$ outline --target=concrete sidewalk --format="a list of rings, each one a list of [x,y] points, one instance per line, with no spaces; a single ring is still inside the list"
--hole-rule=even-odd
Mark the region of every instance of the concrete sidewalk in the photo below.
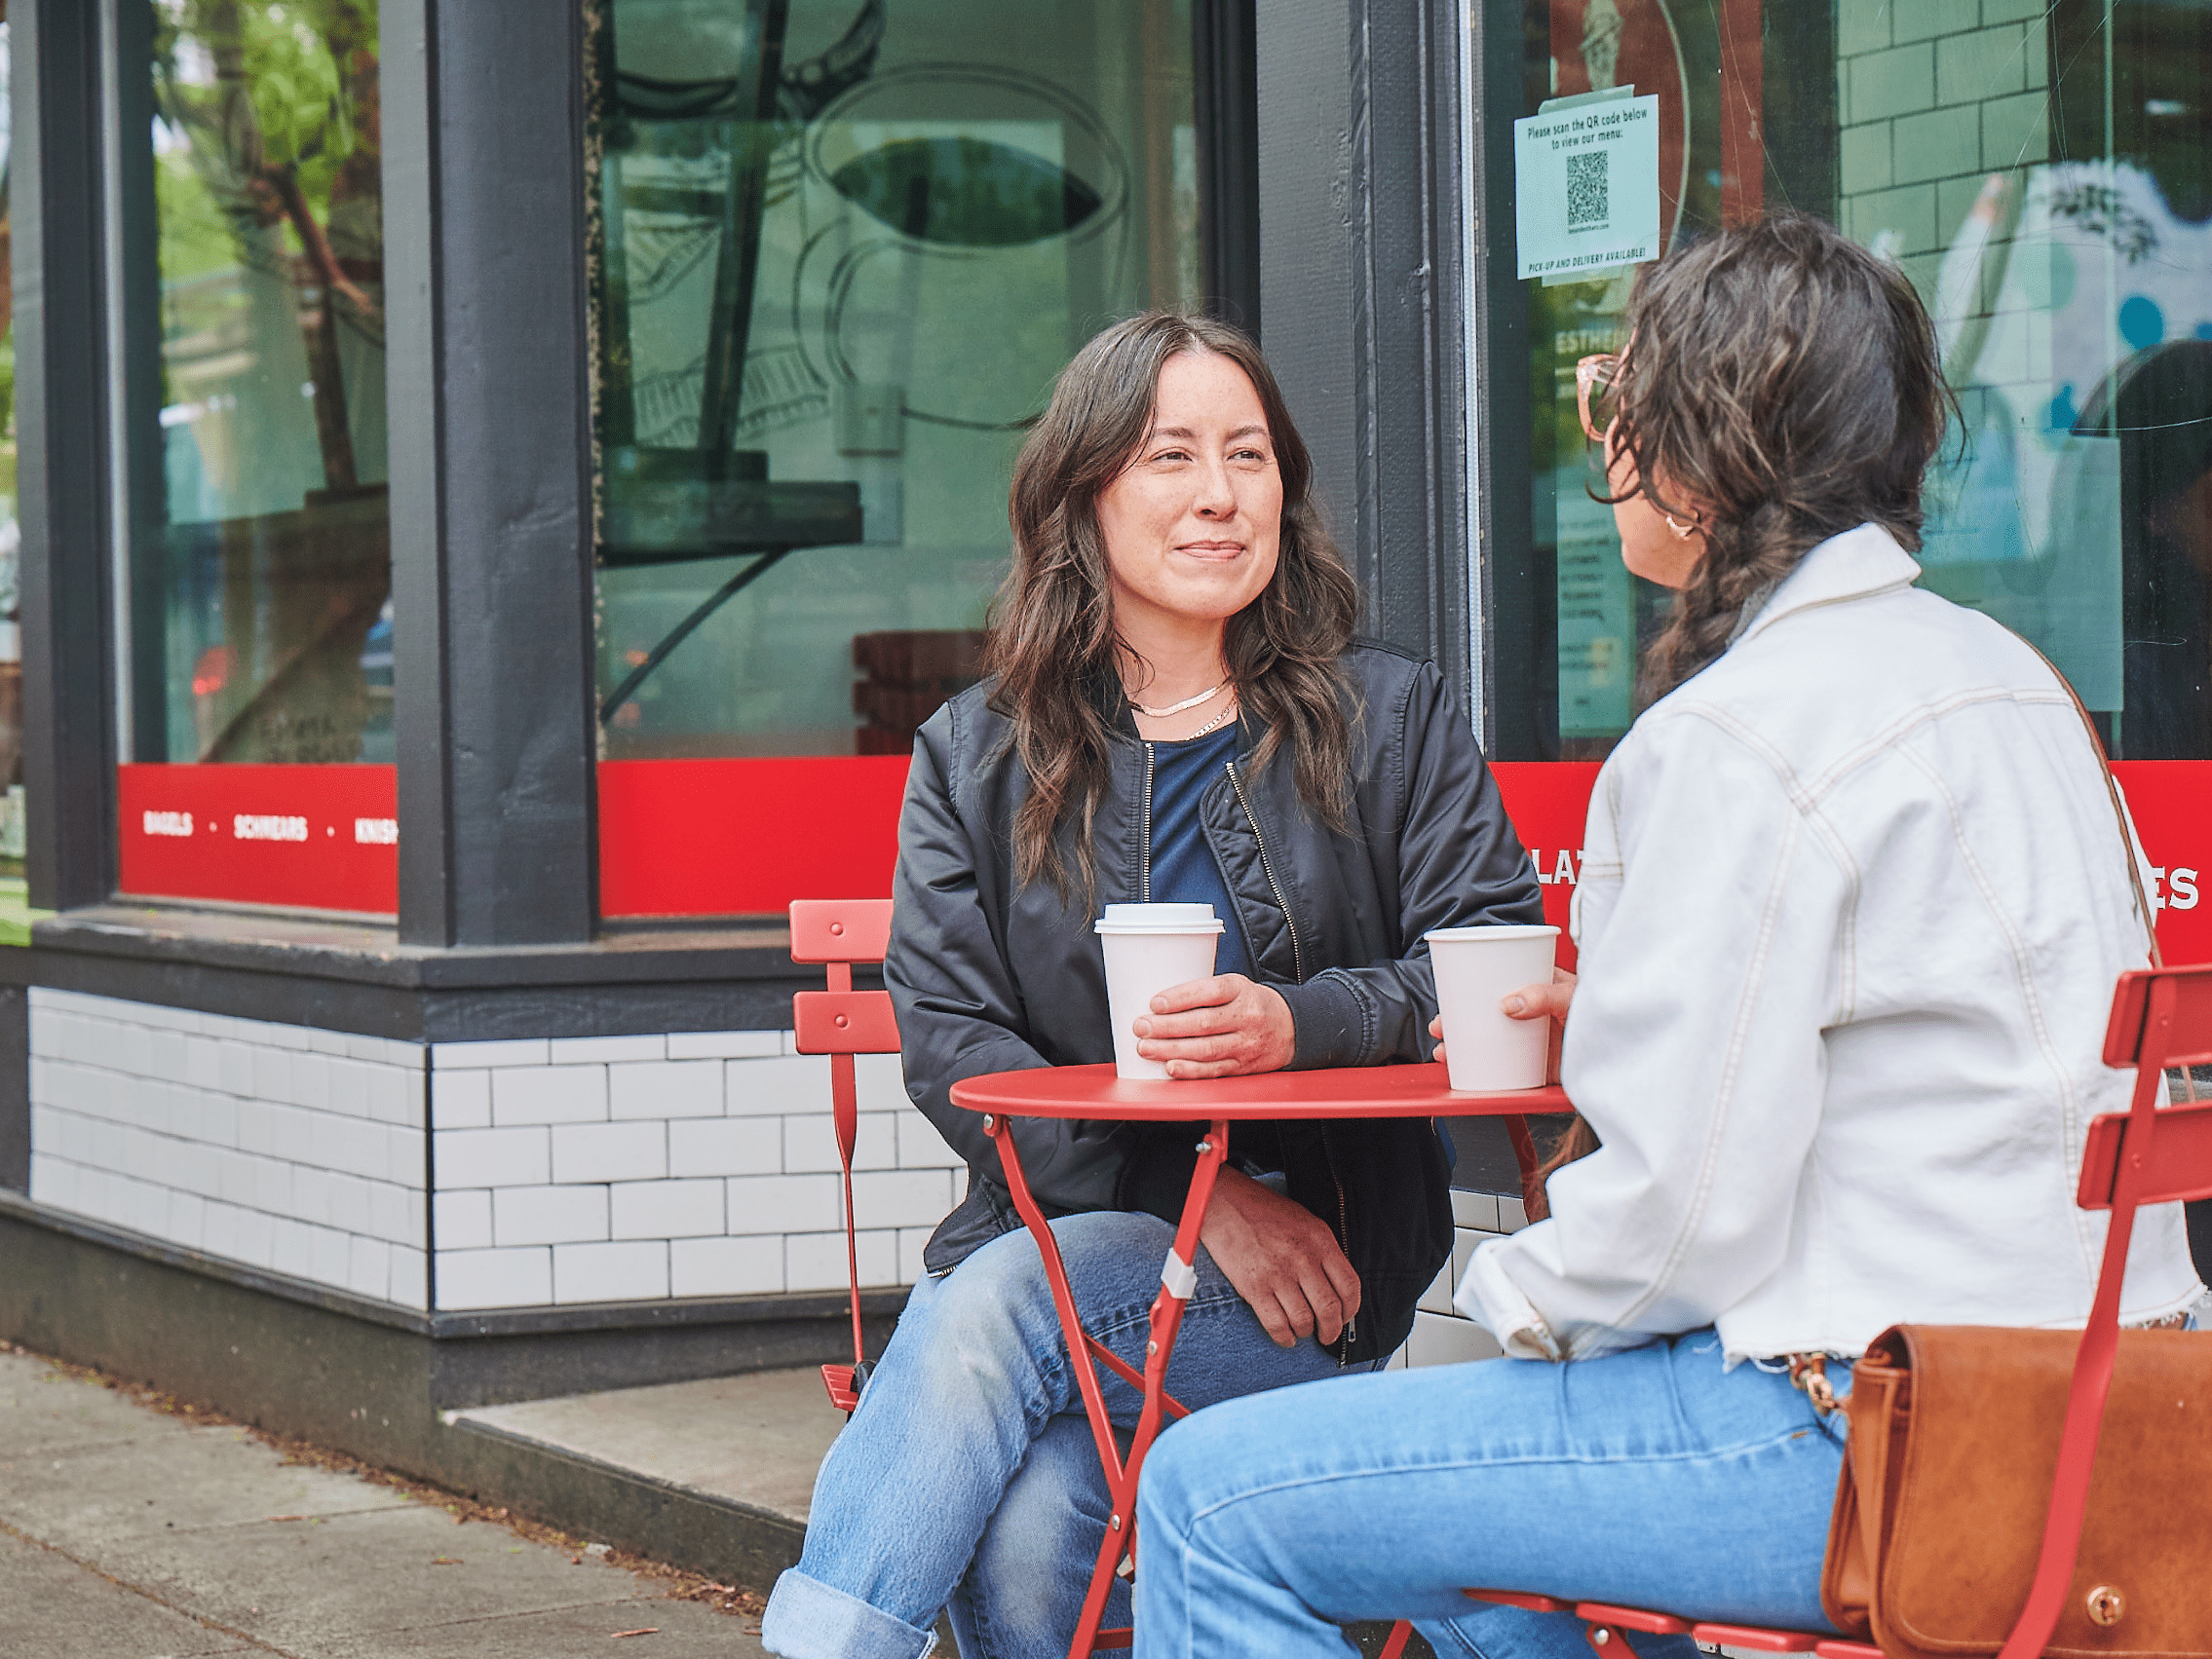
[[[588,1654],[623,1659],[760,1655],[755,1621],[668,1597],[661,1585],[596,1558],[531,1541],[492,1522],[457,1526],[452,1515],[400,1491],[349,1475],[293,1463],[239,1428],[173,1417],[31,1357],[0,1351],[0,1647],[29,1659],[174,1659],[216,1654],[279,1654],[300,1659],[557,1659]]]

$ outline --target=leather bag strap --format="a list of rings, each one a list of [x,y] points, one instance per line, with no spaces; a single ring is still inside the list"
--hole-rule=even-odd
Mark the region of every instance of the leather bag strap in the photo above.
[[[2118,1315],[2129,1241],[2138,1204],[2141,1158],[2131,1167],[2123,1158],[2111,1202],[2105,1251],[2091,1313],[2078,1350],[2050,1509],[2046,1515],[2035,1582],[2026,1607],[2000,1652],[1999,1659],[2032,1659],[2042,1652],[2057,1623],[2060,1599],[2075,1565],[2086,1510],[2091,1473],[2117,1356]],[[2164,966],[2141,872],[2134,828],[2100,735],[2081,698],[2065,675],[2040,651],[2037,653],[2073,700],[2103,770],[2109,796],[2119,825],[2138,910],[2148,935],[2150,961],[2155,968]],[[2138,1075],[2130,1116],[2132,1132],[2148,1132],[2164,1085],[2164,1067],[2156,1065],[2153,1076]],[[2171,987],[2155,981],[2152,996],[2170,1006]],[[2188,1098],[2195,1099],[2194,1076],[2187,1066],[2182,1068]],[[2153,1016],[2163,1010],[2155,1002]]]
[[[2103,739],[2088,709],[2067,676],[2033,642],[2021,641],[2040,658],[2073,702],[2100,767],[2120,834],[2137,909],[2148,938],[2149,960],[2154,967],[2164,966],[2155,924],[2155,916],[2143,885],[2137,838]]]

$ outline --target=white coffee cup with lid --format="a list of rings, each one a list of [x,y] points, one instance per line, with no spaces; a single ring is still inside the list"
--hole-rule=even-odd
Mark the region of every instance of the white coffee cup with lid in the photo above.
[[[1163,1063],[1140,1057],[1133,1023],[1151,1012],[1151,999],[1163,990],[1213,974],[1217,945],[1226,925],[1206,903],[1109,903],[1093,928],[1101,939],[1118,1076],[1127,1079],[1162,1079],[1169,1075]]]

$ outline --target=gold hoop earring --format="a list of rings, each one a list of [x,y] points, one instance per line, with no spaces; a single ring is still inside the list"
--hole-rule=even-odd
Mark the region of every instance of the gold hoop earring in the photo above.
[[[1678,539],[1687,540],[1698,530],[1699,526],[1694,521],[1689,525],[1684,525],[1675,521],[1671,514],[1664,514],[1665,521]]]

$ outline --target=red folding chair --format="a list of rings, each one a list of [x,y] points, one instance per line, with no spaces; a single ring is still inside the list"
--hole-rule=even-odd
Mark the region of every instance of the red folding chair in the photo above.
[[[2112,1212],[2092,1310],[2078,1349],[2061,1437],[2053,1493],[2030,1594],[1999,1659],[2034,1659],[2045,1651],[2075,1573],[2103,1414],[2117,1350],[2120,1293],[2133,1224],[2139,1206],[2212,1197],[2212,1100],[2166,1104],[2166,1069],[2212,1063],[2212,964],[2130,972],[2117,985],[2102,1056],[2108,1066],[2137,1068],[2137,1080],[2129,1112],[2100,1115],[2089,1127],[2076,1199],[2080,1208]],[[1625,1659],[1635,1651],[1626,1633],[1687,1634],[1699,1642],[1761,1652],[1816,1654],[1821,1659],[1884,1659],[1876,1645],[1814,1633],[1737,1626],[1627,1607],[1507,1591],[1467,1590],[1471,1599],[1583,1618],[1590,1645],[1605,1659]],[[1412,1630],[1401,1621],[1382,1650],[1382,1659],[1398,1659]]]
[[[857,1136],[856,1054],[899,1053],[900,1042],[889,992],[853,990],[853,965],[881,963],[886,952],[893,906],[889,900],[795,900],[789,907],[792,960],[800,963],[826,965],[826,990],[797,993],[792,999],[797,1052],[829,1055],[835,1134],[841,1160],[850,1282],[853,1365],[823,1365],[822,1376],[832,1406],[851,1414],[866,1378],[853,1190],[853,1164]]]

